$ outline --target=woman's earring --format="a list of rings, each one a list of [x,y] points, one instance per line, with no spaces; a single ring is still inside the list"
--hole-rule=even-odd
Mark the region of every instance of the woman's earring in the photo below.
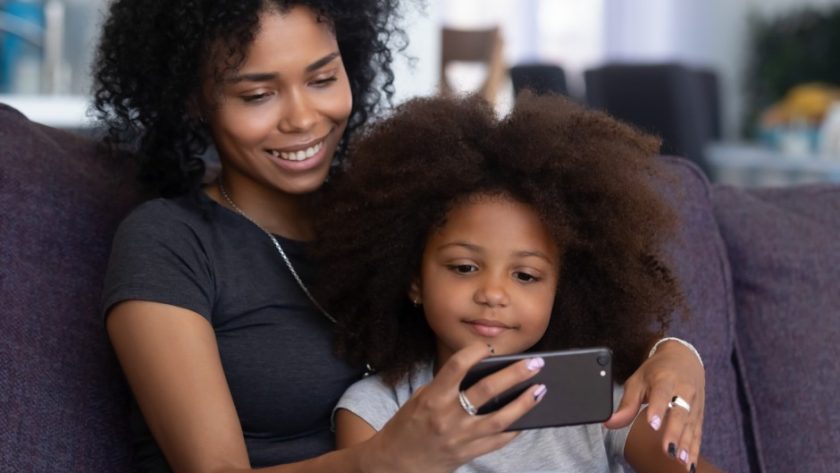
[[[415,299],[412,301],[415,308],[419,308],[421,304],[420,300],[419,299]]]

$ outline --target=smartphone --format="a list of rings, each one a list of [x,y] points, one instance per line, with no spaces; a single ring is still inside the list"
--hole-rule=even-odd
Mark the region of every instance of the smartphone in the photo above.
[[[612,353],[610,349],[603,347],[588,348],[488,357],[477,364],[467,373],[460,386],[460,390],[465,390],[486,376],[522,359],[540,356],[545,360],[545,365],[537,375],[507,390],[478,408],[479,415],[495,411],[507,404],[531,386],[538,384],[546,384],[547,392],[543,400],[534,408],[508,427],[508,431],[584,424],[602,422],[609,418],[613,412]]]

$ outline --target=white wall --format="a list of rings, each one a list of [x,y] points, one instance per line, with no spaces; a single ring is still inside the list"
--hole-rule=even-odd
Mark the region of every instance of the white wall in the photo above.
[[[408,47],[404,52],[395,53],[394,69],[396,93],[394,99],[395,104],[412,97],[433,94],[437,89],[439,73],[440,53],[440,35],[439,30],[441,11],[441,5],[436,1],[428,1],[424,8],[416,2],[406,2],[403,6],[403,13],[404,19],[402,25],[408,35],[409,42]]]

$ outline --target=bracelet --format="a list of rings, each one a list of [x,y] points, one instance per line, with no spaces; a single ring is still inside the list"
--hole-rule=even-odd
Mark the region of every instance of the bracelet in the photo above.
[[[663,343],[669,341],[673,341],[679,343],[689,349],[697,358],[702,368],[704,365],[702,358],[699,353],[694,346],[690,343],[686,341],[679,338],[673,337],[666,337],[657,341],[653,346],[648,354],[648,358],[652,357],[656,352],[659,346]]]

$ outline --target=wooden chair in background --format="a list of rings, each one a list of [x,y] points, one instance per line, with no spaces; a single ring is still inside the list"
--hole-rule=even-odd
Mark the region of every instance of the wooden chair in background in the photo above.
[[[443,27],[440,75],[440,92],[445,95],[464,91],[452,84],[449,70],[453,63],[470,63],[482,65],[486,71],[486,77],[476,91],[491,103],[495,103],[496,97],[506,76],[507,72],[503,56],[503,41],[498,27],[483,29],[468,30]]]

